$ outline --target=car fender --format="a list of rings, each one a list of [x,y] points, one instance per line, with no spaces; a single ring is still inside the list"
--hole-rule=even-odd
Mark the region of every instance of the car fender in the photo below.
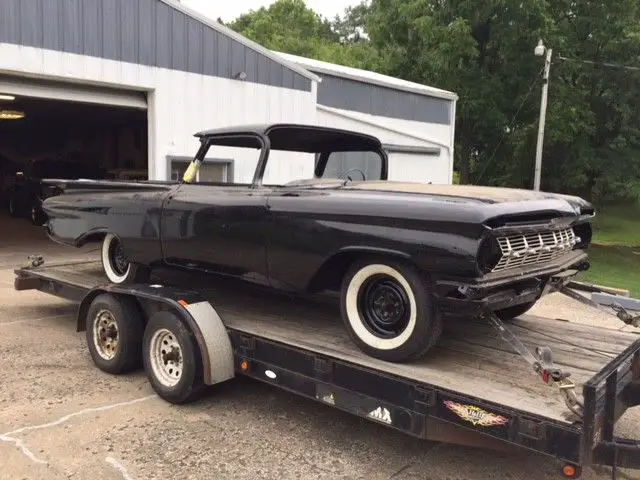
[[[411,255],[409,253],[394,249],[362,245],[360,246],[346,246],[341,248],[336,252],[328,258],[327,257],[326,262],[336,255],[347,253],[363,253],[391,255],[391,256],[400,257],[407,260],[411,259]]]

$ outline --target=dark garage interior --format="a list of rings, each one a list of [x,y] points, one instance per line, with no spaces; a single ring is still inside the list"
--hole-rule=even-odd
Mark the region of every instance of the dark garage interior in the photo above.
[[[2,217],[30,220],[36,224],[41,224],[43,217],[37,213],[37,203],[42,201],[39,180],[43,178],[148,179],[148,150],[147,111],[143,109],[73,101],[54,100],[6,94],[0,91],[0,194],[2,201]]]

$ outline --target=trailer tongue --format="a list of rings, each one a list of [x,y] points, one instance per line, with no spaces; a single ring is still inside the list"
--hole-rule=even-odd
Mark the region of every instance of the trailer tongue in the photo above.
[[[170,279],[158,277],[158,283],[123,286],[106,284],[97,261],[44,266],[42,258],[34,257],[28,266],[15,271],[15,290],[35,289],[80,303],[78,311],[78,331],[87,330],[87,342],[97,367],[115,374],[125,370],[99,356],[101,341],[117,346],[118,336],[108,332],[127,330],[127,338],[138,337],[137,357],[129,358],[131,365],[143,363],[151,384],[161,397],[176,404],[191,400],[206,385],[222,382],[243,374],[422,438],[498,449],[523,448],[537,451],[562,463],[564,476],[578,479],[583,468],[596,464],[617,467],[640,469],[640,441],[616,438],[613,428],[626,410],[640,404],[640,337],[636,334],[528,316],[506,324],[488,313],[484,321],[466,319],[449,323],[440,344],[422,360],[406,364],[384,362],[365,355],[352,344],[340,324],[333,304],[262,295],[260,290],[228,281],[204,284],[192,277],[173,274]],[[636,324],[638,319],[621,307],[622,301],[609,303],[625,323]],[[557,287],[583,304],[589,300],[563,285]],[[92,312],[111,314],[104,330]],[[154,349],[165,338],[167,347]]]

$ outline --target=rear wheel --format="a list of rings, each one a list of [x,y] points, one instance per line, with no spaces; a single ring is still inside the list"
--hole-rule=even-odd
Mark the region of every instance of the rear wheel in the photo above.
[[[442,321],[435,309],[427,290],[427,286],[422,275],[412,266],[402,261],[374,258],[367,258],[356,262],[349,268],[343,280],[341,291],[341,310],[344,323],[353,341],[359,348],[370,356],[389,361],[403,361],[415,359],[423,355],[434,346],[442,332]]]
[[[104,293],[95,297],[88,308],[86,318],[86,339],[89,351],[95,365],[103,371],[113,374],[118,374],[130,371],[140,366],[141,360],[141,345],[144,327],[144,321],[136,303],[132,298]]]
[[[162,311],[154,314],[149,320],[145,329],[143,343],[143,360],[146,373],[153,388],[159,396],[170,403],[178,404],[190,402],[198,395],[204,386],[202,366],[199,360],[199,351],[193,335],[175,313],[167,311]]]
[[[46,221],[46,216],[40,207],[38,203],[34,203],[31,207],[30,212],[30,219],[33,225],[42,226]]]
[[[148,280],[149,274],[149,270],[147,267],[130,262],[126,256],[120,238],[114,234],[110,233],[105,236],[102,245],[102,254],[101,256],[103,269],[108,279],[115,284],[138,283]]]

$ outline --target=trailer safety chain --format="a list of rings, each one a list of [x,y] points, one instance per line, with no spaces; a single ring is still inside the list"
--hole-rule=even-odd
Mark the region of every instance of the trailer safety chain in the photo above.
[[[553,363],[553,358],[551,349],[547,346],[537,347],[535,356],[513,332],[505,326],[503,322],[492,312],[488,310],[484,315],[505,341],[515,349],[517,353],[527,361],[532,367],[535,373],[540,376],[542,380],[546,385],[558,388],[569,410],[576,414],[579,418],[583,418],[583,405],[579,400],[575,392],[576,385],[570,378],[570,372],[564,372]]]

